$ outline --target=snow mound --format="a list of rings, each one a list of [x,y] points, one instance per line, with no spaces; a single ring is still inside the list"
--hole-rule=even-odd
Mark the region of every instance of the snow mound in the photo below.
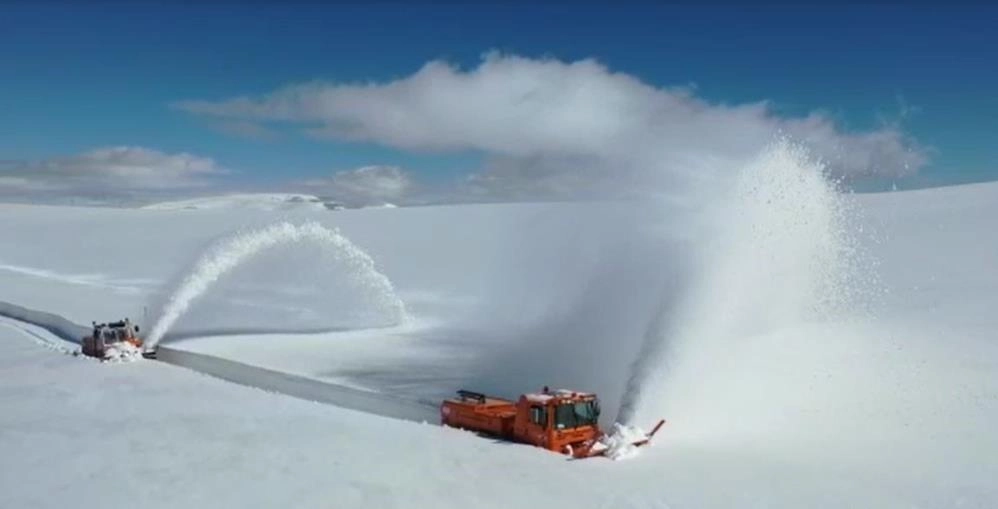
[[[613,460],[621,460],[631,458],[638,454],[638,446],[633,444],[647,438],[647,434],[641,429],[635,426],[623,425],[616,422],[613,426],[613,432],[602,437],[599,442],[596,450],[605,450],[604,455]]]
[[[313,210],[320,210],[328,208],[324,200],[314,195],[277,193],[247,193],[205,197],[157,203],[144,206],[142,209],[153,210],[202,210],[243,209],[266,210],[270,211],[300,209]]]
[[[128,342],[120,342],[122,343],[115,344],[106,348],[104,357],[101,362],[131,362],[140,358],[142,352],[140,348]]]

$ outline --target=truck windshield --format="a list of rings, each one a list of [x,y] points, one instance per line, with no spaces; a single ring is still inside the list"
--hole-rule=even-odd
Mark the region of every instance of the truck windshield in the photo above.
[[[594,399],[593,401],[580,402],[558,405],[555,414],[555,422],[557,429],[564,429],[592,425],[596,424],[599,416],[599,405]]]

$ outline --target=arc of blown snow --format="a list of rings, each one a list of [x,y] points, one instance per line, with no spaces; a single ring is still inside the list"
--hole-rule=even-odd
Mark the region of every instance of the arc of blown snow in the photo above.
[[[186,312],[190,305],[216,281],[244,261],[267,249],[281,244],[308,241],[331,247],[338,258],[357,272],[363,280],[376,289],[392,312],[397,323],[404,321],[407,316],[404,304],[397,295],[389,279],[376,269],[374,261],[370,256],[335,229],[329,229],[315,222],[307,222],[297,226],[288,222],[282,222],[258,230],[235,235],[217,244],[201,257],[168,300],[146,340],[147,347],[154,347],[178,319]]]

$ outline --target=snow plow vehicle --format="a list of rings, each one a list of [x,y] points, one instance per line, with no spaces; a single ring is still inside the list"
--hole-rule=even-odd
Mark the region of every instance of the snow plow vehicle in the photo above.
[[[549,391],[546,386],[541,393],[522,394],[516,402],[504,399],[491,397],[473,391],[459,390],[456,397],[444,400],[440,407],[441,425],[464,429],[505,440],[532,445],[576,458],[587,458],[606,454],[610,443],[620,438],[612,438],[600,429],[598,422],[600,411],[599,401],[595,394],[563,390]],[[666,421],[659,421],[650,433],[628,438],[625,445],[639,447],[648,443]]]
[[[139,327],[131,322],[127,317],[123,321],[98,324],[92,321],[92,333],[81,340],[81,351],[84,355],[104,360],[107,359],[118,358],[139,352],[143,344],[142,339],[138,336]]]

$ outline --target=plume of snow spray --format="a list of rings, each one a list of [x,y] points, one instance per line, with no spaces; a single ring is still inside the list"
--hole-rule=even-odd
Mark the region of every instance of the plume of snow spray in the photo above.
[[[155,346],[172,326],[187,310],[193,301],[203,294],[221,277],[258,253],[272,247],[291,243],[310,242],[329,249],[338,261],[347,266],[353,276],[376,296],[376,304],[386,312],[395,324],[403,322],[407,319],[406,307],[396,293],[390,280],[376,269],[374,262],[370,256],[334,229],[328,229],[315,222],[308,222],[298,225],[287,222],[281,222],[261,229],[235,235],[216,244],[196,262],[193,268],[170,296],[152,327],[146,341],[147,348]]]
[[[711,235],[699,257],[702,265],[691,293],[679,308],[665,311],[649,326],[640,351],[632,365],[617,420],[626,423],[689,410],[675,408],[698,397],[698,388],[725,378],[724,369],[719,363],[723,353],[743,338],[846,312],[858,289],[854,279],[859,260],[857,246],[849,228],[850,201],[827,179],[822,163],[810,159],[803,149],[784,140],[768,148],[739,174],[729,196],[724,194],[710,213]]]

